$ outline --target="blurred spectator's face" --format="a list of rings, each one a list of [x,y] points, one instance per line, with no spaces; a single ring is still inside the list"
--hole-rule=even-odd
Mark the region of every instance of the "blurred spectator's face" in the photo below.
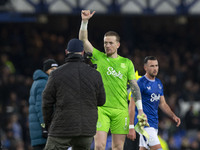
[[[198,131],[197,134],[197,138],[200,143],[200,131]]]
[[[117,49],[119,48],[120,44],[116,39],[116,36],[105,36],[104,39],[104,48],[107,55],[110,56],[116,53],[117,53]]]
[[[153,78],[157,76],[158,72],[158,67],[159,69],[158,65],[158,61],[156,60],[148,60],[146,64],[145,63],[144,68],[147,74]]]

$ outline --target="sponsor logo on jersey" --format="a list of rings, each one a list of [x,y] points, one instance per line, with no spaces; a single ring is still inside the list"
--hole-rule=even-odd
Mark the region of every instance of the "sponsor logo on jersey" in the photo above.
[[[107,74],[108,75],[114,75],[112,76],[117,77],[121,79],[122,79],[123,75],[123,74],[120,73],[120,70],[119,72],[115,71],[112,67],[108,67],[107,71],[108,69]]]
[[[160,100],[160,94],[156,95],[157,94],[153,93],[152,92],[150,101],[152,102]]]

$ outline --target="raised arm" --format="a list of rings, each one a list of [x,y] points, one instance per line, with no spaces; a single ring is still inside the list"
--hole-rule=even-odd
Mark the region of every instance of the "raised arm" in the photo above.
[[[181,123],[181,122],[180,118],[175,115],[172,111],[168,104],[166,103],[165,98],[164,96],[161,96],[160,101],[159,108],[170,117],[178,124],[176,126],[178,127]]]
[[[84,50],[85,52],[89,52],[92,53],[93,51],[93,47],[91,43],[89,42],[88,37],[88,33],[87,28],[89,19],[94,15],[95,11],[94,10],[91,14],[90,10],[82,10],[81,15],[82,20],[79,32],[79,40],[82,40],[84,45]]]

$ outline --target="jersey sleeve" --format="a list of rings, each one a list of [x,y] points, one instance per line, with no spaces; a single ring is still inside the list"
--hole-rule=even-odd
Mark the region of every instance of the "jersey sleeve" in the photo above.
[[[102,52],[101,52],[95,48],[93,48],[92,58],[92,62],[94,62],[98,60],[103,56],[106,55]]]
[[[136,79],[134,66],[132,62],[129,60],[128,59],[129,64],[128,62],[128,74],[127,78],[128,76],[128,81],[131,80],[132,80]]]
[[[161,96],[165,95],[164,94],[164,91],[162,82],[160,80],[160,84],[162,88],[161,89]]]

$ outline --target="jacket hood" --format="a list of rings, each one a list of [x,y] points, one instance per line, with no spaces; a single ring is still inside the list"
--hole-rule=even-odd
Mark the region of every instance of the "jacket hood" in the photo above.
[[[41,70],[39,69],[35,71],[33,75],[33,79],[34,81],[40,79],[48,79],[48,75]]]

